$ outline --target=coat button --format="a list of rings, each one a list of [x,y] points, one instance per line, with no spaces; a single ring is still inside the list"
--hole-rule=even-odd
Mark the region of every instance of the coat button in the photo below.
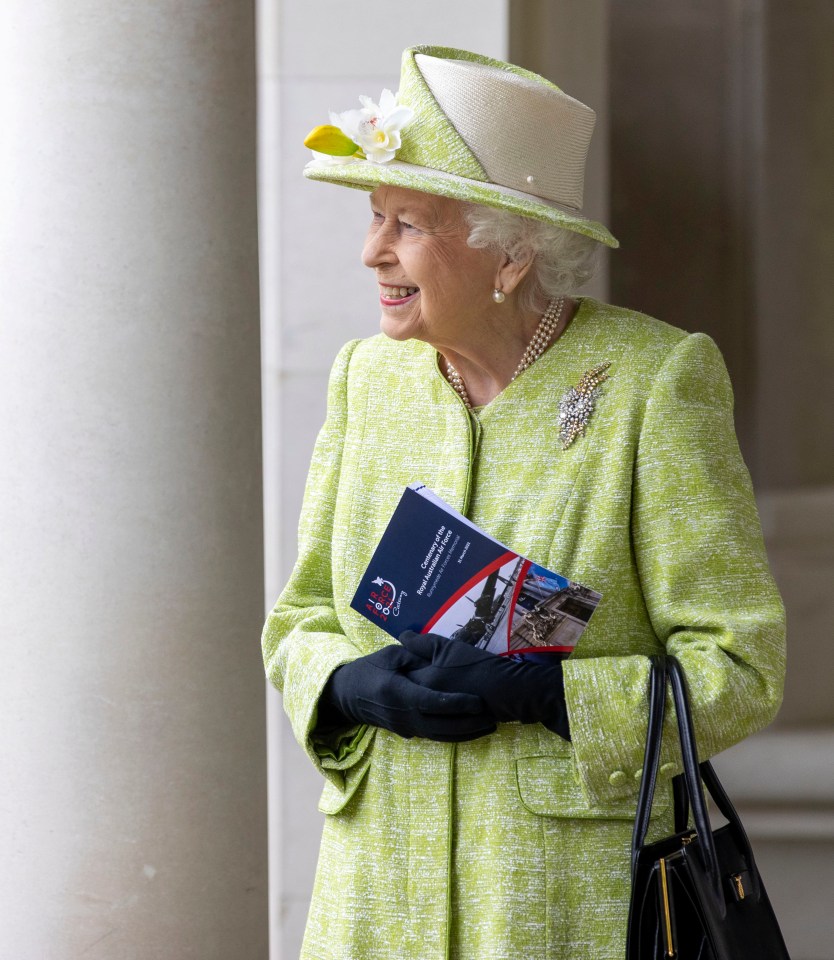
[[[617,786],[625,782],[627,778],[627,776],[625,772],[621,770],[616,770],[609,775],[609,783],[613,786]]]
[[[678,773],[678,769],[677,764],[672,762],[668,762],[661,765],[660,770],[660,775],[672,776]]]

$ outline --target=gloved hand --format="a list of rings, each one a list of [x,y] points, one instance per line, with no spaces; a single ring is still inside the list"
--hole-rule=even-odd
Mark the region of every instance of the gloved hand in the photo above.
[[[378,651],[342,665],[335,670],[324,689],[319,704],[319,718],[326,724],[332,724],[335,710],[350,723],[360,723],[383,727],[405,738],[418,737],[444,742],[461,742],[475,739],[493,732],[497,727],[494,719],[479,696],[470,692],[436,690],[413,682],[407,674],[412,670],[429,665],[428,661],[396,644],[391,644]]]
[[[419,634],[406,630],[399,638],[401,644],[409,652],[432,663],[410,671],[410,679],[433,690],[455,691],[479,695],[497,721],[539,722],[566,740],[571,740],[564,691],[562,663],[559,659],[548,665],[518,661],[493,654],[456,640],[451,640],[435,634]]]

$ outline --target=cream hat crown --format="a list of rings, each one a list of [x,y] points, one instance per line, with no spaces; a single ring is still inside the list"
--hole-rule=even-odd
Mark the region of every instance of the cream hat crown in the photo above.
[[[401,142],[392,159],[378,162],[360,152],[337,163],[319,159],[305,168],[306,177],[367,190],[388,184],[504,209],[580,233],[613,247],[619,245],[605,226],[582,217],[585,162],[596,118],[595,112],[541,76],[513,65],[462,50],[432,46],[417,46],[404,51],[397,103],[414,113],[399,133]]]

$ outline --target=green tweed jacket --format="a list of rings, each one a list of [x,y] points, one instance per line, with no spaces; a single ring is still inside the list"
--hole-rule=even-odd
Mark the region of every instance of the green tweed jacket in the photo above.
[[[781,701],[784,669],[784,613],[766,561],[751,485],[734,436],[731,389],[720,353],[707,335],[687,333],[648,317],[584,298],[572,324],[554,346],[473,418],[440,373],[435,352],[421,341],[395,342],[380,336],[347,344],[336,359],[330,382],[327,419],[317,442],[304,502],[298,563],[264,629],[263,650],[268,677],[280,688],[296,738],[325,778],[320,808],[327,816],[302,957],[311,960],[509,960],[622,960],[629,889],[629,846],[646,728],[648,655],[665,649],[679,658],[688,676],[701,754],[712,756],[771,721]],[[420,480],[509,547],[602,593],[603,600],[564,671],[572,744],[538,725],[502,724],[494,735],[454,746],[397,736],[379,728],[357,728],[337,744],[318,743],[313,735],[319,693],[336,666],[391,642],[389,637],[349,608],[350,599],[405,485]],[[559,440],[558,400],[589,369],[607,360],[611,367],[585,434],[564,451]],[[670,779],[680,766],[670,737],[664,754],[654,831],[669,829]]]

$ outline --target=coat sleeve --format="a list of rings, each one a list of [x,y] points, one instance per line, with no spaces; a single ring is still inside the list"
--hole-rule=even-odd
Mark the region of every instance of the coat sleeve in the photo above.
[[[704,334],[692,334],[678,343],[657,375],[645,410],[633,476],[631,533],[634,556],[648,613],[660,644],[680,661],[687,678],[700,757],[705,760],[770,723],[782,700],[785,663],[784,608],[769,570],[750,479],[738,447],[733,420],[733,394],[723,360],[714,342]],[[637,791],[645,743],[649,662],[646,656],[591,658],[565,662],[566,694],[578,771],[591,798],[599,803]],[[664,734],[661,774],[670,777],[681,771],[673,716],[669,716]]]
[[[314,734],[317,717],[317,703],[328,678],[337,667],[356,658],[360,653],[343,633],[334,605],[331,573],[333,524],[347,417],[347,392],[348,370],[352,353],[359,341],[352,341],[342,348],[333,365],[328,388],[327,416],[316,442],[307,481],[299,526],[298,558],[288,582],[266,622],[262,637],[262,648],[267,677],[283,694],[283,703],[296,738],[320,772],[339,790],[346,790],[352,771],[359,775],[374,728],[356,727],[334,742],[318,741]]]

